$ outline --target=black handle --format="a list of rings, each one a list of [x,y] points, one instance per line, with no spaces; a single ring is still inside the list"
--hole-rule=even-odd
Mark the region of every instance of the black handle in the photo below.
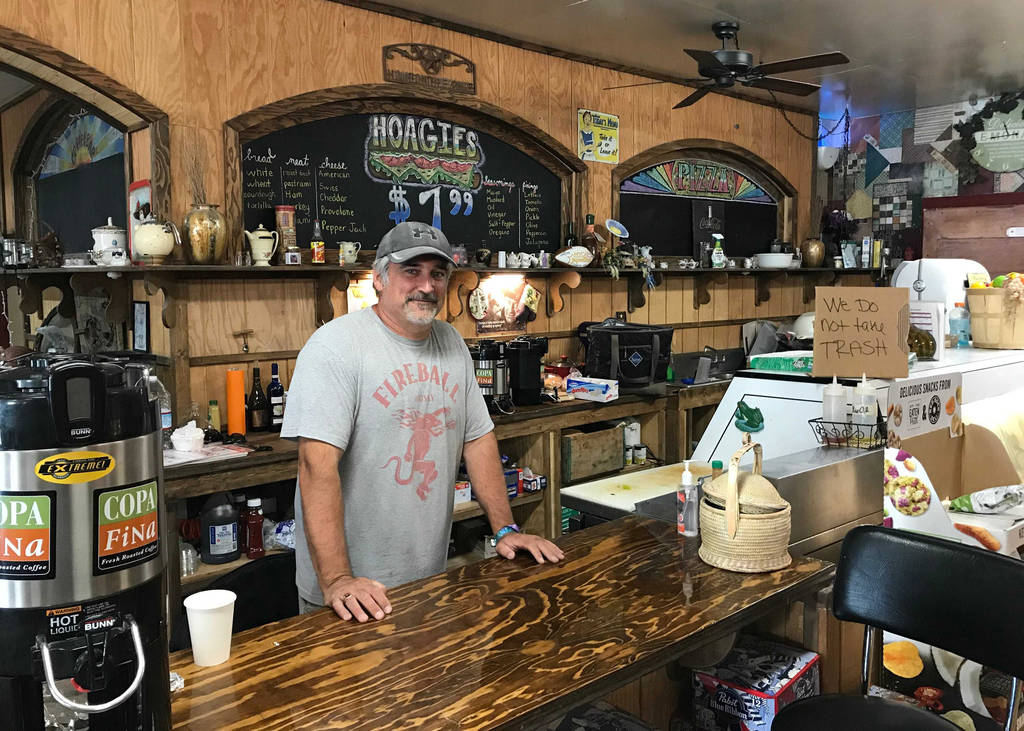
[[[75,446],[91,442],[105,422],[105,410],[106,400],[104,374],[92,364],[79,362],[67,362],[58,364],[51,369],[49,381],[50,391],[50,405],[58,442],[62,445]],[[70,397],[79,396],[72,391],[80,385],[69,383],[83,378],[88,381],[89,395],[88,414],[72,416],[69,412]]]

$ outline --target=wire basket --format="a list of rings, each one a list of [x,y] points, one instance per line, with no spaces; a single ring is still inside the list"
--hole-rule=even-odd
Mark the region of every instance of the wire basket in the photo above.
[[[881,422],[872,425],[858,424],[847,422],[836,422],[826,421],[821,418],[815,418],[808,421],[820,445],[828,447],[851,447],[865,449],[872,449],[885,446],[887,435],[885,423]]]

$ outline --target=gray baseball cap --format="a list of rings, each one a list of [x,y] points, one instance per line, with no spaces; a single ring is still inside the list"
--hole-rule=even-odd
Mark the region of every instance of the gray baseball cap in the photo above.
[[[392,262],[401,263],[419,256],[428,255],[439,256],[455,265],[450,245],[442,231],[424,223],[406,221],[395,226],[383,236],[376,252],[376,261],[386,257]]]

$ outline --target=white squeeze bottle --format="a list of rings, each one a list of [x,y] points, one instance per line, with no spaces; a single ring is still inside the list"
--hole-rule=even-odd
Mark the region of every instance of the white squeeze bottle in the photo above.
[[[826,422],[843,423],[847,422],[846,413],[846,388],[837,382],[836,376],[834,374],[832,383],[827,385],[823,388],[822,409],[822,420]]]
[[[677,495],[677,530],[679,534],[686,536],[698,536],[697,495],[697,490],[693,475],[689,469],[689,461],[684,461],[684,469]]]
[[[877,420],[877,401],[875,391],[866,381],[866,375],[862,373],[862,380],[855,388],[853,400],[853,413],[852,420],[854,424],[874,426]]]

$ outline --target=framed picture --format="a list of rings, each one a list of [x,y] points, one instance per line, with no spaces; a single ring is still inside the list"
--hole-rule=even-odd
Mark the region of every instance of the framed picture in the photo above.
[[[149,352],[150,344],[149,302],[143,301],[133,301],[132,305],[133,319],[133,325],[132,329],[133,333],[132,346],[133,350],[137,352]]]

